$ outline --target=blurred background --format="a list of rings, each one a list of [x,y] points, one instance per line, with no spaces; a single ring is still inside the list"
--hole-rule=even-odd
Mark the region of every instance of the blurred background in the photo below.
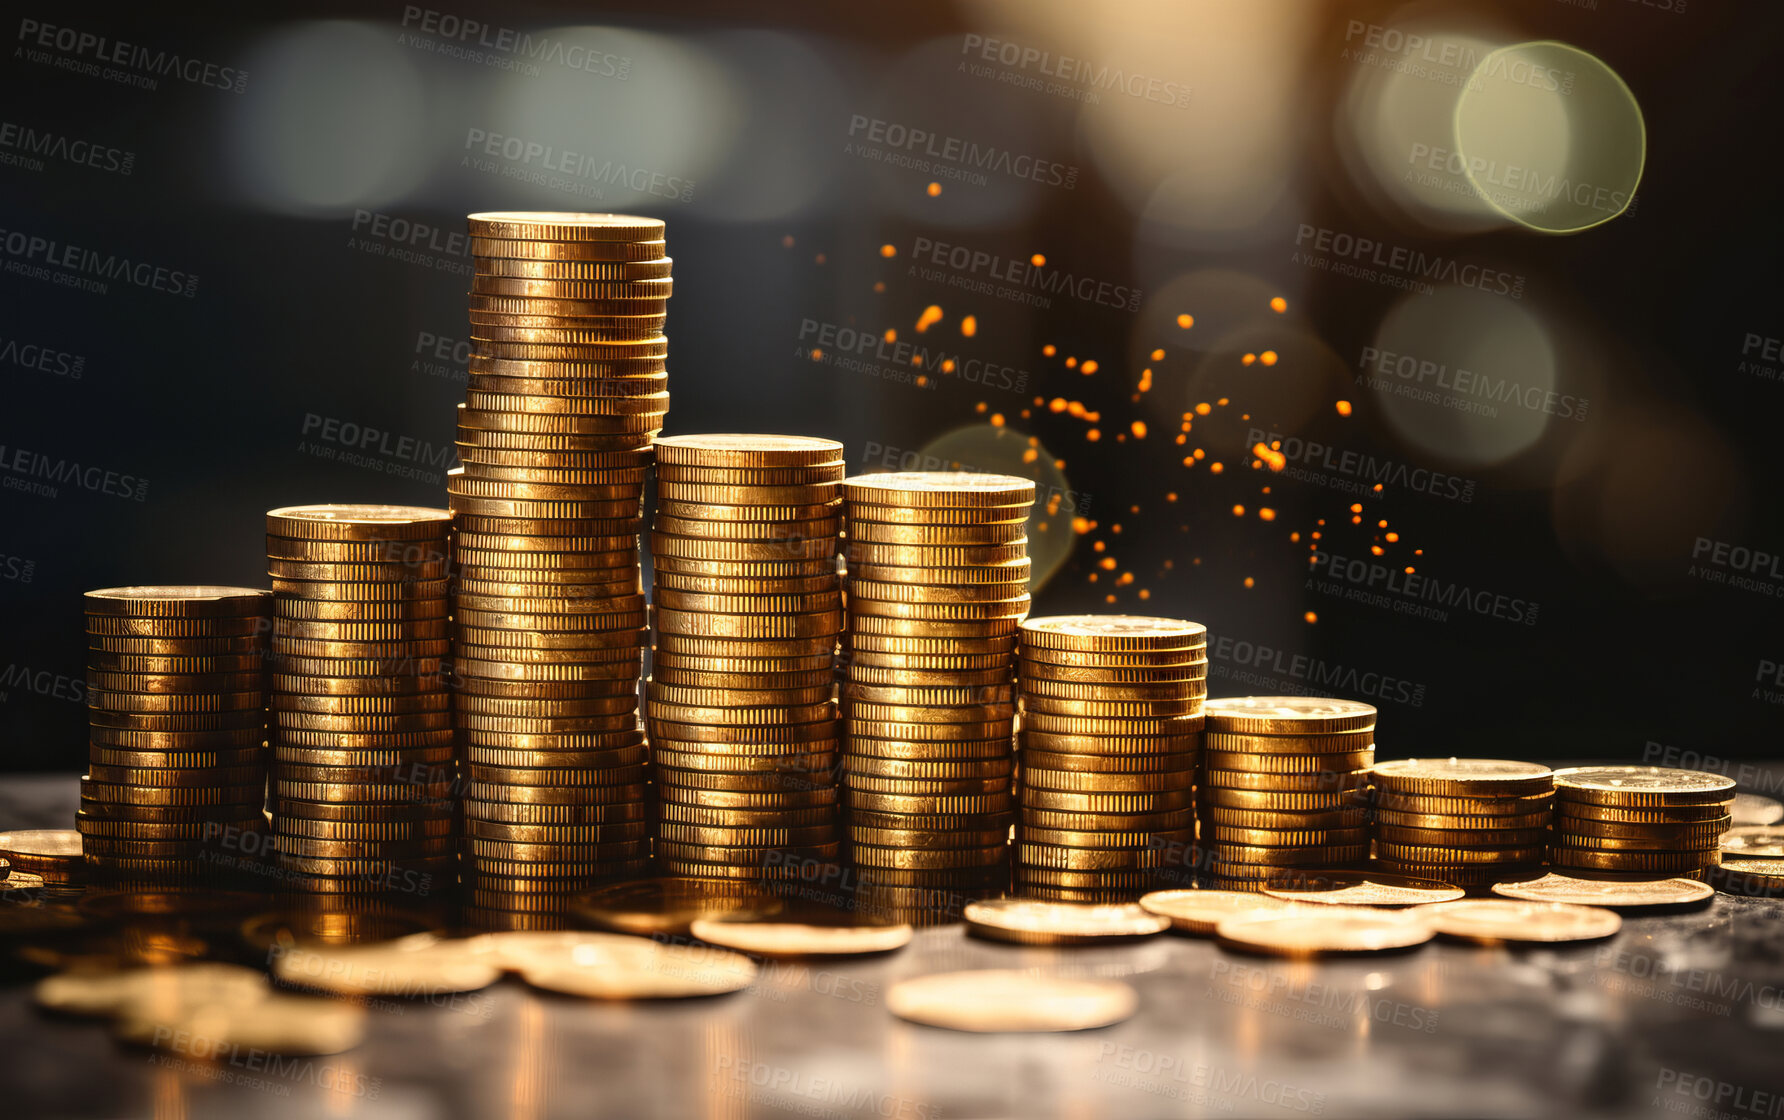
[[[0,769],[77,771],[85,759],[81,590],[136,582],[264,583],[263,511],[290,503],[370,500],[442,506],[465,370],[468,210],[618,210],[666,218],[677,283],[669,320],[673,432],[754,431],[831,435],[857,471],[963,466],[1035,477],[1036,614],[1101,611],[1187,616],[1211,628],[1215,695],[1316,692],[1377,702],[1381,756],[1609,757],[1718,768],[1776,754],[1784,716],[1784,553],[1776,446],[1784,373],[1775,146],[1784,8],[1702,0],[998,2],[859,4],[276,3],[172,13],[154,6],[22,5],[0,73]]]

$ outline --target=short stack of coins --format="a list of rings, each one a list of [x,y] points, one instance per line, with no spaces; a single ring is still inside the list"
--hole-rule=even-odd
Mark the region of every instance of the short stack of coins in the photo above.
[[[1020,623],[1029,608],[1026,524],[1036,491],[1031,481],[1013,476],[960,472],[916,472],[861,475],[844,481],[848,620],[844,698],[847,735],[844,764],[852,857],[862,879],[889,889],[923,889],[1006,876],[1013,797],[1014,656]]]
[[[780,878],[840,857],[837,770],[839,736],[832,664],[843,618],[837,559],[844,446],[828,439],[770,435],[717,434],[661,438],[656,443],[657,505],[651,535],[655,637],[646,711],[658,815],[655,853],[664,874],[712,879]]]
[[[81,805],[76,821],[87,866],[104,877],[150,880],[228,879],[234,861],[261,857],[266,826],[262,810],[267,769],[265,652],[272,599],[268,590],[218,586],[140,586],[93,590],[84,596],[88,639],[89,773],[81,779]]]
[[[1555,790],[1555,774],[1545,765],[1518,761],[1464,758],[1392,760],[1373,767],[1376,856],[1381,869],[1398,874],[1443,881],[1464,888],[1484,887],[1504,878],[1519,876],[1542,864]]]
[[[1723,835],[1731,825],[1735,783],[1722,775],[1707,772],[1635,765],[1565,767],[1554,772],[1555,810],[1550,861],[1556,870],[1565,873],[1619,872],[1658,876],[1700,877],[1716,868]]]
[[[343,894],[398,892],[420,895],[448,889],[453,880],[453,734],[448,672],[448,510],[421,507],[344,504],[285,507],[267,513],[268,566],[273,585],[272,706],[276,730],[271,788],[275,848],[283,882],[299,890]]]
[[[1019,814],[1014,880],[1025,895],[1063,901],[1105,902],[1129,899],[1158,884],[1160,871],[1187,866],[1195,840],[1193,792],[1208,668],[1206,627],[1184,620],[1115,615],[1031,618],[1022,623],[1019,669],[1021,702]]]
[[[1229,890],[1258,889],[1274,875],[1295,868],[1336,868],[1365,861],[1369,854],[1367,798],[1377,712],[1373,706],[1348,700],[1295,696],[1257,696],[1207,700],[1198,799],[1200,809],[1197,865],[1207,881]]]
[[[473,909],[533,913],[553,911],[594,882],[645,870],[649,843],[644,739],[636,718],[646,621],[637,548],[652,442],[668,409],[664,316],[671,283],[661,220],[623,215],[563,213],[480,213],[468,217],[473,256],[470,381],[458,422],[461,469],[449,475],[450,504],[456,515],[454,607],[456,718],[464,753],[465,876]]]

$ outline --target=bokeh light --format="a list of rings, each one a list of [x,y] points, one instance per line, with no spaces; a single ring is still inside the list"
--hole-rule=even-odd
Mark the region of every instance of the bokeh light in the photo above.
[[[1053,456],[1036,437],[1028,436],[1007,426],[969,425],[937,437],[922,448],[920,455],[925,464],[936,462],[948,464],[944,469],[1006,474],[1031,479],[1036,483],[1036,498],[1028,523],[1028,554],[1032,561],[1030,590],[1037,595],[1070,556],[1075,540],[1073,519],[1087,502],[1074,490]]]

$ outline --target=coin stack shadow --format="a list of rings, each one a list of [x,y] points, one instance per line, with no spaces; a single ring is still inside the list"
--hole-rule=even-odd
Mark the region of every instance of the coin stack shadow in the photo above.
[[[834,695],[834,654],[844,620],[836,561],[844,467],[842,443],[806,437],[716,434],[663,438],[657,442],[657,504],[651,534],[655,636],[646,712],[659,821],[655,849],[660,869],[671,875],[730,880],[797,877],[839,858],[837,766],[839,731]]]
[[[76,821],[87,866],[102,877],[152,881],[231,878],[236,861],[255,862],[263,855],[266,827],[263,810],[267,764],[265,655],[271,596],[266,590],[212,586],[112,587],[84,595],[88,641],[89,771],[81,780],[81,801]]]
[[[1189,863],[1195,840],[1193,790],[1208,669],[1206,628],[1193,622],[1162,618],[1088,615],[1028,619],[1022,624],[1019,675],[1021,690],[1019,815],[1014,876],[1017,887],[1031,897],[1070,902],[1110,902],[1132,899]]]
[[[448,650],[448,510],[371,504],[283,507],[267,513],[267,549],[274,594],[271,704],[276,725],[272,774],[274,844],[283,883],[297,890],[342,895],[399,892],[421,895],[450,884],[452,872],[452,736],[449,682],[442,669]]]
[[[1718,868],[1720,843],[1731,822],[1735,782],[1715,773],[1642,766],[1584,766],[1559,769],[1554,773],[1555,807],[1550,864],[1562,873],[1621,872],[1703,879]],[[1739,864],[1731,860],[1725,866],[1738,872]]]
[[[1205,723],[1198,796],[1200,833],[1195,864],[1209,883],[1229,890],[1258,890],[1271,878],[1293,868],[1333,868],[1364,862],[1369,856],[1367,795],[1377,709],[1358,702],[1304,697],[1240,697],[1209,700],[1204,707]]]
[[[1502,879],[1521,876],[1542,863],[1555,791],[1554,773],[1545,765],[1510,760],[1451,758],[1391,760],[1373,767],[1376,863],[1386,872],[1447,882],[1462,888],[1486,887]]]
[[[609,214],[493,213],[468,217],[474,261],[468,391],[459,415],[460,469],[449,473],[450,504],[456,515],[454,605],[455,706],[466,784],[463,875],[471,908],[486,911],[552,913],[596,881],[641,873],[648,867],[649,833],[644,739],[636,717],[646,620],[637,547],[652,444],[668,408],[664,320],[671,282],[661,220]]]
[[[847,733],[844,767],[852,855],[861,880],[887,905],[902,891],[914,902],[931,893],[1007,880],[1008,838],[1013,805],[1014,654],[1019,623],[1030,607],[1026,527],[1035,492],[1032,481],[1012,476],[958,472],[864,474],[845,481],[847,646],[844,664],[844,703]]]

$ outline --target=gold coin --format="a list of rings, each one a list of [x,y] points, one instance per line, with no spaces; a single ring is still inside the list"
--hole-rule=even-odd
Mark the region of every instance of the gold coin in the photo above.
[[[1547,792],[1525,795],[1510,795],[1502,797],[1443,797],[1404,793],[1386,789],[1375,789],[1373,797],[1375,805],[1382,810],[1452,817],[1504,817],[1508,818],[1550,813],[1555,806],[1554,796]]]
[[[1472,899],[1441,903],[1422,912],[1439,935],[1489,945],[1511,942],[1538,943],[1556,943],[1600,939],[1614,935],[1621,928],[1622,920],[1612,909],[1563,903],[1518,901],[1507,899]]]
[[[943,831],[916,829],[891,829],[850,825],[850,839],[854,844],[872,849],[891,848],[937,850],[956,849],[975,849],[980,851],[1002,847],[1008,842],[1008,829],[953,830]],[[999,859],[989,858],[982,862],[996,863]]]
[[[1496,864],[1540,862],[1544,853],[1541,842],[1522,847],[1484,848],[1406,844],[1383,840],[1376,845],[1381,858],[1409,864],[1439,865],[1458,864]]]
[[[1027,582],[1032,569],[1032,561],[1025,557],[994,564],[980,564],[964,567],[931,567],[867,562],[851,557],[848,567],[849,578],[873,582],[907,583],[937,586],[970,586]]]
[[[1252,735],[1210,731],[1204,735],[1203,746],[1210,751],[1229,751],[1249,753],[1281,753],[1304,754],[1341,753],[1374,749],[1373,730],[1366,731],[1302,736],[1278,735]]]
[[[774,486],[839,482],[847,470],[844,463],[838,460],[806,466],[734,467],[705,466],[656,463],[654,474],[659,481],[713,485]],[[736,516],[724,520],[791,520],[799,518],[764,517],[759,511],[762,507],[740,506],[727,508],[757,510],[754,514]],[[840,523],[842,512],[839,499],[832,499],[833,504],[827,504],[824,513],[813,516],[835,517]]]
[[[1134,904],[1108,905],[1082,905],[1011,899],[970,902],[962,911],[969,933],[986,939],[1017,944],[1059,946],[1092,944],[1150,937],[1171,928],[1171,921]]]
[[[1725,860],[1757,859],[1784,859],[1784,830],[1775,826],[1760,825],[1731,828],[1721,837],[1720,850]]]
[[[1641,849],[1708,849],[1721,843],[1729,821],[1725,816],[1714,821],[1677,825],[1655,825],[1589,821],[1572,818],[1557,818],[1555,826],[1556,843],[1564,846]]]
[[[1735,826],[1749,826],[1770,825],[1784,822],[1784,802],[1754,794],[1738,793],[1733,798],[1732,812]]]
[[[966,472],[899,472],[853,476],[845,484],[845,495],[850,502],[907,507],[977,507],[1019,505],[1033,501],[1036,489],[1032,481],[1014,476]]]
[[[472,276],[471,291],[473,295],[483,295],[559,301],[594,302],[604,306],[634,301],[667,299],[673,295],[673,279],[668,277],[628,279],[552,278],[494,275],[480,272]]]
[[[1176,788],[1146,792],[1055,790],[1025,787],[1022,791],[1023,809],[1115,814],[1119,815],[1164,812],[1186,809],[1193,805],[1190,790]]]
[[[606,281],[631,281],[663,278],[671,275],[672,261],[669,257],[641,260],[564,260],[509,258],[494,256],[476,260],[477,275],[481,277],[511,277],[550,280]]]
[[[445,537],[451,518],[450,510],[426,507],[356,504],[335,504],[281,507],[267,513],[267,533],[272,536],[313,540],[351,541],[440,540]]]
[[[84,876],[82,835],[72,828],[0,831],[0,855],[16,870],[40,876],[47,882],[67,882]]]
[[[196,962],[174,966],[100,971],[69,971],[46,977],[36,984],[32,997],[39,1007],[59,1014],[101,1018],[136,1017],[151,1013],[180,1014],[192,1009],[222,1009],[250,1006],[273,998],[270,988],[261,972],[235,965],[215,962]]]
[[[1549,851],[1549,861],[1555,868],[1673,874],[1706,869],[1716,865],[1716,849],[1692,851],[1606,851],[1576,848],[1557,845]]]
[[[1103,652],[1132,652],[1181,649],[1205,644],[1207,632],[1200,624],[1181,620],[1121,615],[1075,615],[1028,619],[1022,629],[1025,647]]]
[[[1346,700],[1295,696],[1257,696],[1210,700],[1205,708],[1209,731],[1255,735],[1281,734],[1294,736],[1319,735],[1373,729],[1377,710],[1371,705]]]
[[[1400,793],[1457,798],[1491,796],[1525,796],[1547,792],[1555,782],[1554,772],[1542,764],[1492,759],[1453,758],[1405,759],[1379,763],[1373,767],[1373,780],[1379,788]]]
[[[1545,811],[1513,816],[1463,816],[1384,810],[1376,811],[1375,818],[1378,824],[1397,828],[1439,831],[1485,832],[1497,829],[1522,830],[1548,828],[1553,820],[1553,814]]]
[[[1208,768],[1202,773],[1201,784],[1216,804],[1242,804],[1230,799],[1212,796],[1219,793],[1247,791],[1277,795],[1296,793],[1313,793],[1318,794],[1351,793],[1355,803],[1365,801],[1369,780],[1368,769],[1349,771],[1318,771],[1306,774],[1259,774],[1251,772]],[[1295,807],[1296,801],[1278,801],[1274,802],[1264,801],[1260,805],[1284,808]],[[1305,802],[1303,807],[1315,807],[1316,803]],[[1333,802],[1329,807],[1335,807],[1342,802]]]
[[[1740,858],[1724,857],[1719,866],[1710,870],[1711,879],[1719,889],[1731,894],[1773,898],[1784,895],[1784,859],[1770,858]]]
[[[120,1042],[163,1049],[182,1055],[244,1053],[314,1056],[338,1053],[354,1048],[364,1039],[365,1009],[331,1000],[274,995],[248,1005],[193,1006],[169,1014],[157,1007],[141,1017],[125,1016],[113,1030]]]
[[[1263,890],[1269,896],[1292,902],[1363,906],[1408,906],[1442,903],[1462,898],[1465,892],[1453,884],[1439,880],[1386,874],[1376,871],[1349,871],[1318,869],[1294,869],[1271,874]]]
[[[1160,872],[1154,869],[1111,868],[1107,869],[1059,869],[1034,866],[1017,861],[1011,868],[1014,879],[1025,887],[1038,886],[1076,890],[1124,890],[1136,892],[1154,889],[1160,885]]]
[[[973,816],[1008,812],[1014,805],[1014,795],[1007,791],[985,794],[954,795],[950,794],[911,794],[879,793],[850,789],[847,798],[848,804],[856,813],[873,812],[892,814]]]
[[[1349,772],[1368,769],[1373,759],[1373,750],[1367,749],[1337,754],[1262,754],[1204,750],[1201,756],[1204,765],[1211,771],[1244,771],[1259,775],[1299,775],[1326,772]]]
[[[1372,911],[1348,909],[1316,913],[1294,910],[1241,913],[1222,918],[1215,929],[1219,942],[1231,948],[1280,956],[1299,957],[1329,954],[1378,952],[1414,947],[1430,940],[1434,932],[1429,923],[1417,912]]]
[[[1160,833],[1155,839],[1162,846],[1137,849],[1089,849],[1019,842],[1012,848],[1019,864],[1045,869],[1060,870],[1146,870],[1160,868],[1175,861],[1168,846],[1173,840],[1186,844],[1194,838],[1181,834],[1175,837]]]
[[[1355,845],[1370,840],[1369,829],[1362,827],[1345,829],[1327,828],[1261,828],[1226,826],[1205,822],[1201,832],[1202,838],[1213,843],[1271,847],[1302,847],[1322,845]]]
[[[1135,990],[1120,981],[1071,979],[1018,970],[982,970],[935,974],[899,982],[886,991],[887,1007],[895,1016],[924,1025],[977,1033],[1023,1033],[1069,1031],[1102,1028],[1129,1018],[1139,1006]]]
[[[925,546],[986,547],[1012,542],[1027,535],[1027,521],[964,526],[957,525],[883,524],[851,519],[848,524],[848,537],[853,542]]]
[[[342,995],[424,997],[479,990],[495,982],[501,975],[501,968],[462,942],[448,941],[426,932],[388,942],[359,945],[307,947],[295,944],[274,955],[271,964],[274,977],[288,984]]]
[[[522,979],[537,988],[594,999],[659,999],[701,997],[730,993],[749,987],[757,977],[756,965],[745,956],[701,946],[665,945],[645,937],[607,935],[597,942],[594,935],[581,934],[581,942],[563,963],[536,965],[520,970]]]
[[[1547,826],[1519,829],[1492,827],[1477,829],[1432,829],[1400,827],[1378,822],[1374,838],[1396,844],[1462,848],[1525,848],[1547,844],[1551,834]]]
[[[1733,795],[1735,784],[1731,779],[1713,773],[1647,766],[1587,766],[1565,768],[1554,772],[1554,779],[1558,797],[1574,801],[1629,808],[1725,802]]]
[[[265,615],[270,604],[271,594],[263,589],[210,585],[148,585],[99,589],[83,593],[83,609],[89,615],[133,617],[196,618],[219,618]]]
[[[661,437],[655,443],[658,462],[671,465],[720,468],[785,468],[806,467],[838,461],[844,457],[844,444],[834,440],[796,436],[722,433],[718,434]]]
[[[1066,681],[1034,678],[1026,675],[1021,677],[1024,696],[1031,699],[1042,698],[1073,701],[1118,701],[1143,704],[1172,703],[1199,699],[1205,696],[1205,682],[1186,679],[1174,681],[1139,684],[1120,684],[1104,682]],[[1220,749],[1233,749],[1230,744]]]
[[[745,920],[721,916],[695,919],[690,925],[690,934],[700,941],[762,956],[779,957],[864,955],[889,952],[907,945],[915,932],[908,924],[826,924]]]
[[[1162,832],[1176,832],[1194,827],[1194,815],[1191,809],[1168,810],[1151,813],[1125,814],[1106,814],[1052,810],[1024,807],[1020,813],[1021,825],[1026,828],[1060,830],[1084,830],[1096,832],[1156,834]]]
[[[1366,827],[1370,819],[1366,808],[1358,807],[1294,811],[1290,810],[1237,808],[1208,804],[1202,807],[1199,815],[1204,824],[1213,827],[1232,827],[1266,829],[1353,829]]]
[[[561,242],[633,242],[662,240],[665,224],[659,219],[609,213],[559,212],[512,212],[493,211],[472,213],[466,218],[472,238],[514,239]]]
[[[877,569],[888,566],[907,567],[930,570],[968,568],[1002,564],[1027,558],[1027,537],[1023,536],[1000,544],[948,546],[885,544],[868,541],[849,540],[843,554],[851,567],[871,566]],[[943,582],[939,577],[925,582]]]
[[[969,526],[1022,524],[1029,520],[1033,504],[1024,502],[1007,505],[977,506],[905,506],[876,504],[856,501],[849,504],[850,523],[886,525]]]
[[[529,238],[496,238],[473,234],[471,241],[471,250],[480,268],[503,260],[620,261],[646,261],[664,258],[667,244],[663,239],[611,240],[566,240]]]
[[[1497,882],[1492,885],[1493,893],[1504,897],[1535,902],[1569,903],[1618,909],[1681,905],[1709,900],[1716,892],[1707,884],[1689,879],[1648,876],[1634,877],[1589,877],[1553,872],[1542,876]]]
[[[1166,918],[1177,932],[1196,935],[1209,935],[1214,933],[1220,921],[1230,916],[1248,914],[1257,911],[1280,911],[1294,908],[1291,903],[1259,893],[1209,889],[1175,889],[1149,892],[1138,899],[1138,905],[1147,912]]]

